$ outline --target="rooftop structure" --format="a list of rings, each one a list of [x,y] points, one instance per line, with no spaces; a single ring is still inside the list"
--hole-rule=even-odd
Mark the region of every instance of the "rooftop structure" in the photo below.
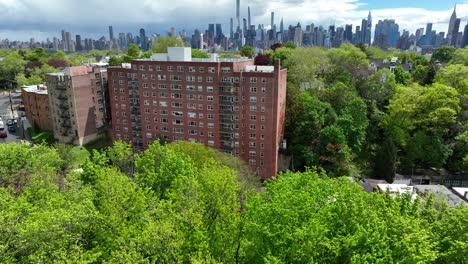
[[[41,129],[46,130],[52,131],[52,122],[50,110],[49,105],[48,92],[46,86],[42,84],[38,85],[25,86],[21,88],[22,100],[24,105],[26,117],[31,124]]]
[[[435,194],[441,194],[445,196],[449,205],[456,206],[462,203],[463,204],[468,205],[465,201],[464,201],[458,196],[452,192],[446,187],[442,185],[414,185],[415,188],[418,193],[425,192],[431,192]]]

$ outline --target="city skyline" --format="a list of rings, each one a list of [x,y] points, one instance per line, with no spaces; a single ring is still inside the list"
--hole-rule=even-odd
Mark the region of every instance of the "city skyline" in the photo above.
[[[141,5],[134,4],[130,7],[126,2],[117,3],[104,9],[104,1],[84,1],[79,4],[69,1],[62,1],[55,5],[41,1],[18,1],[0,0],[0,39],[21,40],[27,40],[34,38],[39,41],[54,37],[60,37],[60,30],[65,29],[75,34],[79,34],[83,37],[93,37],[108,36],[107,29],[109,24],[113,26],[115,32],[137,32],[139,28],[145,28],[149,34],[156,33],[164,35],[174,26],[178,32],[184,30],[190,33],[197,29],[203,30],[210,23],[220,23],[226,32],[229,27],[230,17],[234,18],[236,27],[236,0],[222,0],[208,6],[205,0],[200,0],[195,3],[184,0],[180,0],[167,4],[161,5],[159,1],[141,1]],[[446,32],[449,24],[449,19],[455,4],[457,4],[457,14],[464,25],[468,19],[468,1],[448,1],[444,3],[437,1],[413,1],[409,4],[402,1],[385,2],[372,0],[365,1],[355,0],[338,1],[334,0],[308,0],[304,1],[294,0],[282,0],[264,3],[257,0],[240,0],[240,20],[248,17],[248,7],[250,7],[252,25],[263,24],[269,28],[271,12],[275,12],[276,25],[283,17],[285,25],[305,24],[312,23],[326,27],[330,25],[343,26],[347,24],[360,25],[361,19],[367,17],[368,11],[372,10],[373,25],[384,19],[393,19],[400,25],[400,29],[406,29],[413,33],[419,28],[423,27],[428,23],[433,23],[433,30]],[[186,20],[173,19],[177,16],[184,17]],[[96,12],[96,10],[106,10],[107,12]],[[35,13],[41,15],[30,15]]]

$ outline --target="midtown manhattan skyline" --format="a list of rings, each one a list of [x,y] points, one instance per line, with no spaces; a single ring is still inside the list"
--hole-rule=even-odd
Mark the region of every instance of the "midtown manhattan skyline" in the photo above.
[[[54,36],[58,37],[62,28],[75,33],[79,33],[83,36],[98,37],[106,34],[108,25],[113,25],[116,31],[136,31],[140,28],[144,28],[150,33],[165,34],[171,27],[175,27],[177,31],[191,32],[195,29],[205,29],[208,23],[220,23],[226,30],[229,26],[229,20],[236,17],[236,0],[223,0],[217,1],[213,4],[206,0],[191,1],[185,0],[177,0],[172,2],[143,0],[130,3],[126,1],[113,1],[111,6],[105,1],[92,1],[88,0],[77,2],[73,1],[27,0],[20,1],[8,0],[0,0],[0,39],[21,40],[28,40],[32,38],[43,40]],[[350,24],[357,25],[372,10],[373,24],[382,19],[395,19],[401,28],[413,32],[429,23],[433,23],[433,29],[439,31],[446,32],[448,27],[448,20],[455,4],[458,16],[464,25],[468,19],[468,1],[439,1],[435,0],[425,1],[420,0],[408,2],[409,1],[347,0],[343,1],[333,0],[279,0],[267,2],[256,0],[240,0],[240,18],[247,18],[247,10],[250,6],[253,25],[263,24],[269,26],[271,12],[275,12],[276,22],[283,18],[286,25],[299,23],[304,24],[312,23],[323,26],[334,25],[340,26]]]

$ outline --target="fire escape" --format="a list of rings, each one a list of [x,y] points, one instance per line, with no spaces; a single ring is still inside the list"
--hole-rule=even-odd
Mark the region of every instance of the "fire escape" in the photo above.
[[[220,98],[219,98],[220,134],[220,149],[221,151],[229,154],[233,154],[234,144],[234,107],[237,103],[235,99],[238,89],[239,88],[235,88],[233,83],[228,81],[221,81],[219,87],[220,87],[219,94]]]
[[[67,91],[68,83],[64,78],[64,76],[60,76],[56,87],[57,97],[56,95],[57,102],[56,100],[56,105],[58,112],[58,119],[59,135],[63,137],[70,137],[70,143],[73,142],[74,136],[73,126],[72,125],[71,120],[69,100],[67,95]]]
[[[139,83],[137,75],[133,73],[134,74],[128,74],[128,85],[131,116],[132,132],[132,143],[135,150],[142,150],[143,148],[142,134],[141,115],[140,111],[139,92]]]

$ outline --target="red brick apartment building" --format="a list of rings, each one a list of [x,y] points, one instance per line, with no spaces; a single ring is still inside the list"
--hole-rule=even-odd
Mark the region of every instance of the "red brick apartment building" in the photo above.
[[[107,71],[105,68],[85,66],[79,66],[65,68],[63,72],[47,74],[46,81],[48,88],[49,103],[53,126],[54,136],[59,142],[71,144],[83,145],[100,137],[105,135],[107,119],[106,114],[106,103],[105,96],[107,88]]]
[[[142,149],[157,139],[168,142],[182,140],[201,143],[219,150],[243,158],[264,180],[276,176],[278,165],[278,150],[283,140],[286,100],[286,87],[287,71],[281,68],[278,60],[274,66],[255,66],[253,60],[244,58],[236,59],[219,59],[213,54],[211,59],[191,59],[191,48],[169,48],[168,54],[154,54],[152,58],[133,61],[120,67],[108,67],[110,101],[112,120],[112,132],[114,140],[121,139],[132,143],[135,148]]]
[[[22,99],[25,109],[26,116],[31,124],[41,129],[46,130],[52,131],[53,129],[51,116],[50,112],[48,94],[47,87],[44,85],[33,85],[22,87]]]

